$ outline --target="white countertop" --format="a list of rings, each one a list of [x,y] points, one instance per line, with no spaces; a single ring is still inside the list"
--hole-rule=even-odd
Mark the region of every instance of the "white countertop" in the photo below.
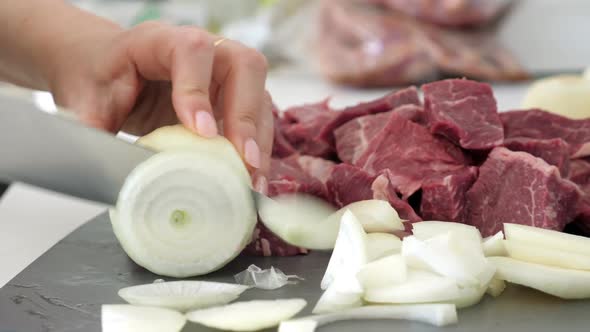
[[[73,230],[106,209],[103,205],[57,194],[22,184],[15,184],[5,194],[0,202],[0,288],[38,257]],[[389,90],[360,90],[337,88],[301,72],[289,70],[283,70],[270,75],[267,86],[277,105],[281,108],[298,104],[317,101],[327,96],[332,96],[332,105],[341,106],[372,99],[384,94]],[[518,107],[526,85],[503,85],[494,87],[500,110],[514,109]]]

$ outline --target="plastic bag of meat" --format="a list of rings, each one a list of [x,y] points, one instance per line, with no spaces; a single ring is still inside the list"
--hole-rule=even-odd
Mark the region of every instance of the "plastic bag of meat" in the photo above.
[[[496,42],[492,32],[483,28],[460,29],[434,24],[428,21],[440,21],[440,17],[446,17],[449,21],[443,24],[454,26],[489,22],[505,6],[477,5],[483,1],[460,0],[412,1],[364,0],[321,0],[319,10],[315,48],[318,68],[327,79],[340,84],[364,87],[370,87],[404,85],[421,82],[447,76],[460,76],[485,80],[519,80],[527,78],[527,74],[516,60],[509,52]],[[449,16],[441,13],[452,11],[443,4],[464,3],[459,11]],[[477,8],[481,8],[482,12],[475,14]],[[426,6],[434,1],[438,5]],[[386,1],[390,6],[383,6]],[[402,7],[407,9],[400,11]]]

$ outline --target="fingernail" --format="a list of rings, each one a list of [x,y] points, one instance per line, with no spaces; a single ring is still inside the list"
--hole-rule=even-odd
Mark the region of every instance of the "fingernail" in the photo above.
[[[197,133],[202,136],[207,138],[211,138],[217,136],[218,132],[215,120],[212,115],[208,112],[204,111],[198,111],[196,114],[196,125]]]
[[[258,146],[254,139],[250,138],[245,142],[244,149],[244,154],[246,162],[255,168],[259,168],[260,166],[260,151]]]
[[[265,176],[258,176],[255,183],[255,190],[260,193],[264,195],[267,195],[268,191],[268,182]]]

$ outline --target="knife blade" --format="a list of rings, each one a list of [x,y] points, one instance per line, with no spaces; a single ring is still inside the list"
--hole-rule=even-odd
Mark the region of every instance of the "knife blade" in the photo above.
[[[120,190],[128,174],[140,163],[153,155],[153,151],[125,141],[107,132],[85,126],[72,119],[40,110],[30,99],[0,93],[0,159],[0,180],[11,182],[16,181],[25,183],[89,200],[114,205]]]
[[[41,110],[29,99],[0,93],[0,159],[0,181],[17,181],[73,196],[110,205],[115,205],[120,190],[130,172],[139,164],[155,154],[155,151],[127,142],[107,132],[83,125],[70,117],[53,114]],[[273,200],[251,189],[257,209],[261,205]]]

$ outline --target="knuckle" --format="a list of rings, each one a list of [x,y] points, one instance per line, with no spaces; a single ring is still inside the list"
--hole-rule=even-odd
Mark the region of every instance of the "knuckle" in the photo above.
[[[254,113],[246,112],[242,113],[240,113],[237,118],[238,123],[242,126],[245,126],[251,129],[256,130],[257,126],[257,120]]]
[[[205,33],[199,29],[193,28],[181,28],[180,35],[181,43],[192,49],[213,49],[213,43],[210,37]]]
[[[261,53],[253,49],[249,48],[244,48],[244,49],[239,56],[243,64],[250,68],[260,72],[267,72],[268,66],[268,62],[265,56]]]

